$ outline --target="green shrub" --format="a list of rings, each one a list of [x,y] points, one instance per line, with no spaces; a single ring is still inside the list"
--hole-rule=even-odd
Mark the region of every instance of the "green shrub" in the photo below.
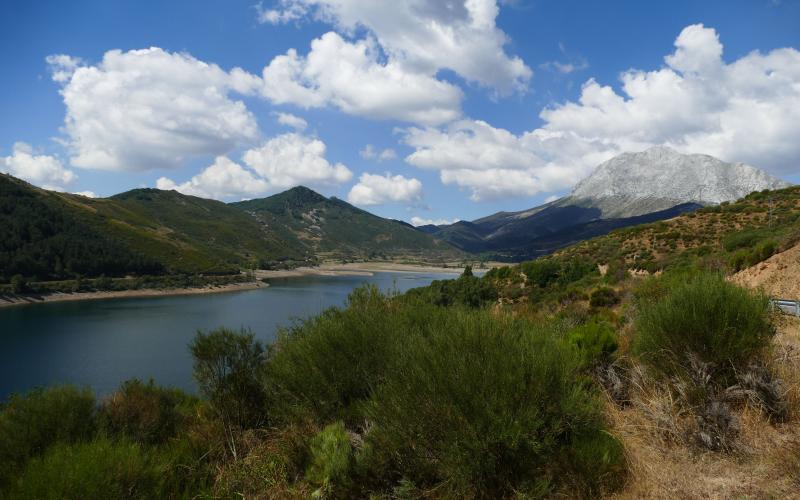
[[[428,287],[413,289],[408,294],[412,296],[421,298],[439,306],[446,306],[459,305],[476,308],[480,307],[497,300],[497,290],[489,280],[479,278],[465,272],[456,280],[435,280]]]
[[[758,242],[764,238],[764,231],[760,229],[747,229],[727,235],[723,240],[723,247],[728,253],[741,248],[749,248],[754,246]]]
[[[95,399],[90,390],[81,390],[68,385],[45,389],[36,389],[24,395],[12,395],[8,402],[2,406],[0,414],[0,484],[9,479],[29,458],[40,454],[53,444],[60,442],[71,443],[90,438],[94,430]]]
[[[596,469],[580,468],[579,464],[591,462],[599,455],[594,448],[591,458],[583,456],[584,448],[575,445],[587,439],[597,441],[603,432],[603,417],[598,400],[580,380],[581,361],[578,353],[551,331],[524,321],[494,317],[486,311],[474,312],[451,309],[438,312],[429,317],[425,332],[406,339],[367,409],[368,419],[373,426],[365,438],[372,471],[385,479],[396,475],[422,488],[440,487],[436,494],[448,497],[503,497],[515,495],[539,495],[552,489],[580,483],[580,489],[572,495],[597,491],[610,484],[607,480],[622,476],[623,466],[619,444],[612,440],[607,443],[607,461],[596,464]]]
[[[359,420],[358,405],[370,397],[372,390],[383,378],[387,364],[391,358],[398,332],[422,328],[426,320],[426,314],[437,307],[418,298],[418,308],[403,308],[403,317],[384,295],[375,287],[362,287],[351,292],[345,309],[332,308],[313,318],[303,321],[286,331],[279,332],[278,339],[271,350],[267,371],[267,384],[272,394],[271,403],[272,411],[282,418],[294,418],[299,414],[311,417],[319,424],[341,419],[348,423]]]
[[[568,459],[572,465],[574,473],[565,478],[565,483],[571,490],[582,492],[584,498],[602,498],[608,491],[621,487],[625,480],[625,451],[620,441],[608,432],[598,432],[594,430],[584,431],[579,430],[572,438]]]
[[[748,249],[743,249],[737,251],[729,257],[728,262],[729,266],[733,272],[737,272],[749,266],[749,263],[751,259],[751,253]]]
[[[225,446],[234,459],[238,459],[238,443],[241,432],[245,429],[255,428],[267,422],[266,394],[262,381],[265,357],[262,345],[254,339],[253,334],[244,330],[236,332],[222,328],[208,333],[198,332],[189,347],[194,360],[193,373],[202,394],[207,400],[225,434]]]
[[[326,427],[313,438],[310,444],[310,463],[306,471],[305,477],[312,484],[318,487],[318,493],[331,493],[345,486],[347,482],[352,459],[352,447],[343,423],[339,421]]]
[[[588,276],[599,276],[599,271],[595,263],[589,259],[581,258],[572,258],[561,262],[561,267],[558,280],[561,284],[566,285],[580,280]]]
[[[604,457],[612,457],[598,466],[601,472],[579,469],[579,464],[595,461],[584,455],[590,449],[577,446],[603,430],[603,419],[598,400],[579,373],[583,368],[582,354],[554,332],[526,321],[497,317],[484,310],[438,307],[418,296],[386,297],[370,286],[353,291],[345,309],[333,308],[284,332],[270,352],[265,382],[270,389],[270,409],[285,422],[311,420],[318,425],[341,420],[323,431],[317,441],[330,444],[330,449],[349,449],[345,428],[363,433],[364,445],[348,459],[349,467],[335,482],[337,495],[366,496],[371,492],[429,488],[442,483],[451,495],[485,496],[508,495],[515,491],[534,493],[570,486],[575,477],[582,493],[610,485],[610,477],[619,477],[623,468],[618,443],[609,443]],[[321,486],[327,473],[309,471],[308,479]],[[332,459],[324,459],[316,469],[323,470]],[[323,456],[331,453],[317,450],[310,455]]]
[[[198,332],[189,347],[194,360],[194,377],[200,387],[201,393],[205,396],[225,425],[230,427],[249,428],[258,426],[266,421],[265,396],[261,381],[264,359],[264,349],[260,342],[254,340],[254,335],[244,330],[237,332],[222,328],[208,333]]]
[[[674,374],[677,367],[689,368],[690,357],[694,356],[702,362],[711,363],[719,376],[726,380],[732,380],[736,370],[740,370],[766,349],[774,332],[771,322],[767,298],[727,282],[722,275],[710,273],[682,275],[665,278],[659,283],[662,287],[651,285],[651,295],[638,301],[638,314],[635,325],[634,350],[661,371],[667,374]]]
[[[179,407],[182,404],[189,404],[192,398],[178,390],[170,390],[155,386],[152,380],[147,385],[136,379],[124,382],[120,389],[113,394],[102,403],[98,417],[101,428],[111,435],[122,435],[144,444],[161,444],[177,434],[185,419]]]
[[[777,242],[773,240],[767,240],[758,244],[754,250],[752,259],[750,263],[751,266],[763,261],[767,259],[773,255],[777,250],[778,246]]]
[[[138,444],[123,441],[115,442],[105,439],[77,444],[58,444],[41,457],[32,459],[10,489],[9,498],[26,499],[56,499],[155,498],[160,496],[158,488],[160,475],[159,470]]]
[[[574,328],[568,333],[567,338],[578,350],[581,354],[584,366],[590,366],[596,362],[609,360],[618,348],[617,337],[614,329],[608,322],[593,319]]]
[[[558,298],[559,302],[566,303],[578,301],[584,301],[589,299],[589,297],[583,289],[579,287],[574,285],[569,285],[563,292],[559,293]]]
[[[616,291],[608,287],[600,287],[592,292],[590,295],[590,307],[610,307],[619,303],[620,299]]]
[[[735,272],[750,266],[753,266],[771,257],[778,249],[777,241],[771,240],[761,241],[753,248],[740,249],[734,252],[729,258],[728,263],[730,268]]]
[[[272,494],[271,498],[281,498],[278,492],[283,492],[289,488],[290,477],[283,457],[272,453],[252,453],[240,460],[230,462],[217,479],[214,485],[215,498],[256,498],[268,491]]]
[[[522,263],[520,266],[521,271],[526,275],[528,282],[539,287],[543,288],[556,281],[559,276],[560,267],[558,263],[549,259],[541,259]]]
[[[492,268],[484,275],[488,278],[501,279],[508,279],[512,277],[513,271],[513,266],[502,266],[500,267]]]

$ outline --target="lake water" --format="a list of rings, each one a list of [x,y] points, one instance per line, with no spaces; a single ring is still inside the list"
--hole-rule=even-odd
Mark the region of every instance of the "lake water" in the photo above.
[[[376,273],[372,276],[299,277],[271,281],[269,287],[247,291],[203,295],[97,300],[51,303],[0,308],[0,402],[13,392],[23,392],[37,386],[64,383],[88,386],[101,396],[114,391],[124,380],[136,377],[145,380],[152,377],[158,384],[196,390],[191,374],[192,362],[187,346],[198,329],[207,330],[222,327],[251,329],[258,339],[268,343],[274,339],[278,327],[291,325],[294,319],[314,315],[328,307],[343,305],[350,290],[364,283],[372,283],[384,290],[396,289],[402,291],[429,284],[432,280],[455,278],[454,274],[414,273]]]

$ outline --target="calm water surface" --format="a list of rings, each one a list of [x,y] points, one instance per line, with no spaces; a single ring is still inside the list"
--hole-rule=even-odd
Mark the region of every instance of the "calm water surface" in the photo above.
[[[278,327],[291,325],[294,319],[313,315],[328,307],[342,305],[351,290],[364,283],[372,283],[384,290],[396,288],[400,291],[429,284],[432,280],[455,278],[453,274],[413,273],[376,273],[372,276],[307,277],[273,280],[269,287],[256,290],[205,295],[101,300],[28,305],[0,309],[0,401],[13,392],[23,392],[40,385],[71,383],[92,388],[99,395],[109,394],[128,378],[154,379],[159,384],[195,391],[195,386],[191,376],[192,363],[187,346],[198,329],[206,330],[224,326],[234,328],[249,327],[260,341],[272,342]]]

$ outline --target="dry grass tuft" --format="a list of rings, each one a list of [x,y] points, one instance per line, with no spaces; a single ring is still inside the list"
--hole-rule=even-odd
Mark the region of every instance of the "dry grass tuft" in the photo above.
[[[747,399],[732,407],[738,423],[736,446],[729,452],[715,452],[702,449],[691,436],[696,416],[677,401],[675,396],[666,386],[655,383],[642,366],[635,364],[629,369],[630,405],[619,406],[609,397],[607,401],[607,409],[613,432],[624,444],[630,469],[630,477],[627,486],[611,498],[800,498],[800,318],[782,317],[777,320],[778,334],[774,340],[773,358],[768,367],[782,383],[788,410],[785,421],[770,421],[770,417],[761,406]]]

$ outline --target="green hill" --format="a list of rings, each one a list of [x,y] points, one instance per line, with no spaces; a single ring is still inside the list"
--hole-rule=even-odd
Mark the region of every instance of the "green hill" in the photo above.
[[[84,206],[85,198],[55,193],[36,188],[11,176],[0,174],[0,280],[6,281],[17,274],[42,280],[70,278],[80,275],[96,276],[102,274],[116,276],[130,273],[143,274],[157,274],[165,271],[164,265],[151,254],[136,251],[105,229],[108,225],[107,221],[95,211]]]
[[[169,266],[177,269],[200,270],[226,265],[245,268],[264,267],[275,262],[304,261],[311,257],[302,245],[281,238],[281,232],[263,225],[253,218],[222,202],[184,195],[174,191],[165,191],[154,189],[136,189],[101,200],[88,200],[88,205],[113,219],[118,224],[124,224],[144,238],[132,238],[131,244],[147,253],[160,246],[159,254],[166,258]]]
[[[252,215],[266,227],[277,228],[285,242],[297,242],[307,246],[313,254],[322,258],[353,259],[396,258],[402,257],[432,259],[461,258],[464,254],[451,246],[402,222],[382,218],[355,207],[335,197],[327,198],[305,187],[300,186],[270,197],[234,203],[229,205]]]
[[[383,258],[458,258],[464,255],[450,246],[403,223],[378,217],[334,198],[328,199],[309,189],[300,187],[267,198],[231,204],[155,189],[136,189],[107,198],[97,199],[40,189],[8,175],[0,175],[0,282],[8,282],[15,274],[37,281],[61,280],[82,277],[171,274],[235,274],[244,269],[289,267],[323,258],[358,259]]]
[[[0,181],[0,277],[6,281],[16,274],[40,280],[67,279],[79,276],[180,273],[235,273],[242,269],[288,261],[304,261],[310,257],[303,246],[284,241],[276,233],[241,211],[220,202],[182,195],[176,192],[151,189],[138,189],[104,199],[95,199],[40,189],[7,175],[1,175]]]

